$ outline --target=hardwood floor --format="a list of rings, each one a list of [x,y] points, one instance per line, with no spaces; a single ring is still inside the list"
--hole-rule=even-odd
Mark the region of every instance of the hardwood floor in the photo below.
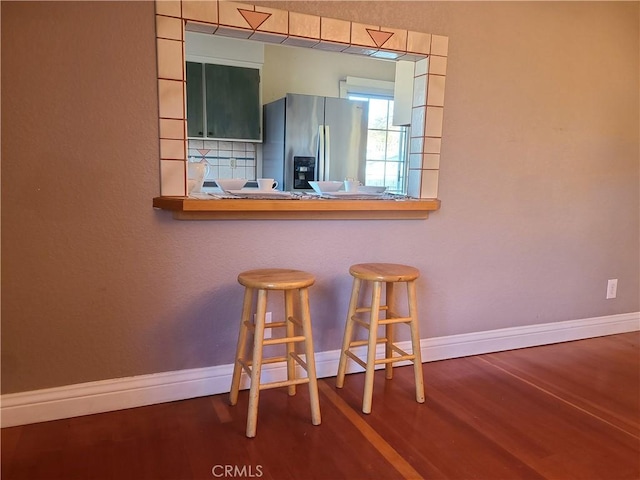
[[[133,480],[243,478],[286,479],[391,479],[414,478],[437,479],[568,479],[607,480],[640,479],[640,332],[611,336],[424,364],[426,404],[415,403],[412,367],[396,368],[393,380],[385,381],[383,370],[376,372],[372,414],[361,414],[364,374],[347,375],[344,389],[336,390],[334,377],[320,380],[322,425],[312,426],[306,387],[299,387],[295,397],[288,397],[285,388],[261,391],[257,438],[245,438],[248,391],[241,392],[237,407],[228,406],[226,394],[127,410],[2,429],[2,480],[75,479],[129,479]]]

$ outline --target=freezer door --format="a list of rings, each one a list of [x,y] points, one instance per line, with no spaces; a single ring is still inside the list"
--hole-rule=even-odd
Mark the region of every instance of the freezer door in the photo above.
[[[324,116],[324,101],[323,97],[295,94],[288,94],[286,98],[285,141],[285,173],[284,190],[294,190],[294,177],[296,173],[294,169],[294,157],[309,157],[318,158],[320,126],[322,125]],[[314,171],[319,171],[316,164]]]
[[[364,184],[365,177],[368,119],[368,102],[326,97],[324,122],[325,142],[324,148],[325,152],[324,167],[320,169],[324,174],[324,180],[343,181],[347,178],[355,178]]]

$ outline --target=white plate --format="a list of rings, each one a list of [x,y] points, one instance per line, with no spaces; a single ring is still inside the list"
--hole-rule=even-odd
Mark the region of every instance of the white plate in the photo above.
[[[382,186],[372,186],[360,185],[358,188],[358,192],[361,193],[385,193],[386,191],[386,187]]]
[[[247,196],[266,197],[270,196],[277,197],[290,197],[292,193],[276,190],[266,191],[255,188],[245,188],[247,189],[235,190],[230,190],[227,192],[234,195],[243,196]]]
[[[383,195],[383,193],[363,192],[352,192],[339,191],[335,192],[324,192],[323,195],[335,196],[348,197],[379,197]]]

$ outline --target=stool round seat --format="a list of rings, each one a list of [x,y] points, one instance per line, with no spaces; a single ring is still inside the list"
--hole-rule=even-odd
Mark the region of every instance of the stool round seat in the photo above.
[[[311,274],[303,271],[290,269],[270,268],[268,269],[258,269],[246,271],[239,274],[237,279],[240,284],[246,287],[250,288],[272,290],[286,290],[291,289],[306,288],[314,284],[316,278]]]
[[[368,281],[397,282],[403,282],[415,280],[420,276],[420,271],[414,267],[400,264],[388,263],[363,263],[352,265],[349,269],[350,274],[357,278]]]

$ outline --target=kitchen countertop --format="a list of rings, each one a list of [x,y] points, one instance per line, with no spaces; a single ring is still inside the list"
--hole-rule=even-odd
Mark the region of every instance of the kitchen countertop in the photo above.
[[[175,219],[184,220],[211,220],[234,219],[269,220],[282,219],[383,219],[387,220],[406,219],[426,219],[430,212],[440,209],[440,199],[416,199],[408,197],[392,196],[368,199],[323,198],[311,196],[288,198],[259,199],[255,198],[217,198],[213,196],[198,195],[198,198],[190,197],[157,197],[153,199],[153,208],[171,211]]]

